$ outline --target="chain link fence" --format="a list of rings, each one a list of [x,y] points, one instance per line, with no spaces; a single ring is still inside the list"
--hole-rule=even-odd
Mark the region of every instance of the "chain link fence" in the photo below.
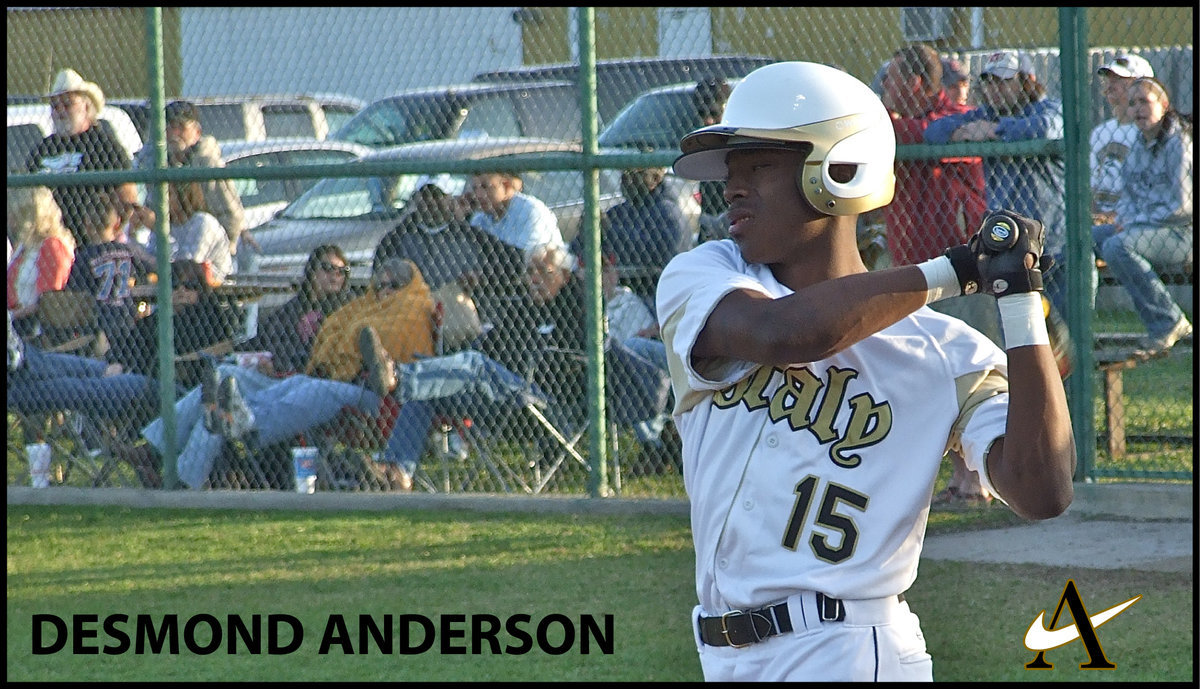
[[[1085,478],[1192,479],[1192,340],[1189,333],[1166,353],[1135,353],[1181,315],[1192,322],[1191,114],[1193,73],[1190,8],[603,8],[582,15],[575,8],[221,8],[8,10],[9,184],[9,314],[27,344],[23,364],[8,377],[8,484],[44,484],[294,490],[300,463],[317,490],[547,493],[683,498],[678,435],[667,417],[671,402],[653,312],[654,281],[671,255],[723,235],[721,186],[684,181],[669,173],[679,137],[715,117],[738,78],[771,60],[800,59],[833,64],[871,84],[897,115],[899,191],[892,206],[861,218],[860,249],[872,269],[924,260],[969,237],[987,207],[1008,206],[1046,221],[1057,261],[1049,288]],[[1118,174],[1111,210],[1091,185],[1105,180],[1088,168],[1123,149],[1153,175]],[[1092,231],[1115,208],[1150,269],[1115,244],[1096,246]],[[988,304],[966,298],[946,307],[994,337],[1002,337]],[[1135,80],[1104,75],[1130,66],[1151,68],[1158,83],[1136,87],[1137,108],[1113,92]],[[1142,144],[1157,102],[1174,110],[1161,139]],[[1159,179],[1168,172],[1182,178],[1120,197],[1120,181]],[[1163,292],[1125,285],[1148,270],[1162,279]],[[919,84],[941,78],[947,89],[923,94]],[[976,121],[1000,124],[973,138]]]

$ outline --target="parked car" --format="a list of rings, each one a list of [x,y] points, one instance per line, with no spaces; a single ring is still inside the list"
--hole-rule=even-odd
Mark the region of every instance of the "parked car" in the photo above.
[[[619,113],[614,119],[598,136],[598,145],[602,147],[619,148],[641,148],[648,147],[658,150],[677,150],[682,136],[704,125],[694,103],[696,82],[686,82],[652,89],[640,95]],[[730,78],[727,82],[731,88],[742,80]]]
[[[384,147],[426,140],[488,137],[526,137],[574,140],[581,139],[581,119],[577,93],[570,83],[544,81],[539,83],[471,84],[409,89],[371,103],[330,137],[339,140],[350,141],[374,147]]]
[[[396,225],[412,192],[427,182],[435,182],[448,194],[461,195],[467,187],[469,175],[458,173],[430,174],[401,174],[383,177],[323,179],[254,232],[263,251],[259,261],[259,272],[299,276],[309,251],[323,243],[337,243],[348,253],[355,277],[366,278],[373,253],[381,238]],[[365,161],[423,161],[502,160],[519,154],[532,155],[582,151],[579,142],[528,138],[489,138],[462,140],[440,140],[407,144],[374,151],[360,160]],[[530,171],[522,174],[524,191],[544,201],[556,214],[565,241],[570,241],[580,230],[583,204],[583,176],[575,170],[559,171]],[[612,170],[600,175],[600,197],[602,210],[619,201],[619,174]]]
[[[366,103],[361,99],[334,94],[268,95],[198,97],[185,99],[196,104],[203,131],[220,141],[299,137],[323,140],[360,110]],[[110,99],[109,104],[126,111],[138,127],[143,140],[149,140],[150,108],[147,99]],[[169,97],[168,103],[177,99]]]
[[[757,68],[779,60],[767,56],[745,55],[716,55],[697,57],[662,57],[605,59],[596,61],[597,110],[601,125],[607,125],[632,100],[647,90],[655,87],[712,77],[733,78],[742,77]],[[558,63],[484,72],[476,75],[472,81],[489,83],[518,81],[561,80],[577,85],[579,66],[575,63]]]
[[[299,138],[280,138],[261,141],[225,141],[220,144],[227,167],[257,168],[279,166],[340,163],[357,159],[371,151],[368,147],[348,142]],[[245,212],[246,228],[251,229],[264,223],[315,184],[319,178],[291,178],[287,179],[234,179],[234,185],[240,196]]]
[[[47,136],[54,131],[49,104],[45,102],[7,105],[7,168],[9,173],[22,172],[32,150]],[[99,118],[99,126],[109,128],[131,157],[142,147],[142,140],[129,116],[118,108],[104,107]]]

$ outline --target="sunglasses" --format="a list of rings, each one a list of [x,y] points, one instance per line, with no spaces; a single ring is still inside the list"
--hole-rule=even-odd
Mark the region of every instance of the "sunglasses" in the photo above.
[[[376,288],[378,290],[399,290],[404,288],[409,283],[397,281],[389,281],[377,283]]]
[[[336,265],[322,260],[317,266],[324,272],[335,272],[344,276],[348,276],[350,272],[350,267],[342,265]]]

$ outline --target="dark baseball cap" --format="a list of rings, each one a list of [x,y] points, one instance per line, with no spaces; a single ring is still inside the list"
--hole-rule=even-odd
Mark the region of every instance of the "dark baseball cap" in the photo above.
[[[167,123],[193,121],[199,121],[198,112],[196,107],[192,102],[181,100],[170,102],[165,108],[165,119]]]

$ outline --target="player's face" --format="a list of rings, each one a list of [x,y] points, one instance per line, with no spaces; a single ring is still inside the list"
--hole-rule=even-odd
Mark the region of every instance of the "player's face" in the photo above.
[[[744,259],[753,263],[773,264],[787,262],[807,236],[802,226],[820,216],[806,202],[796,184],[796,174],[805,157],[805,152],[779,149],[749,149],[731,151],[727,157],[728,177],[724,196],[729,202],[730,237],[737,243]]]

